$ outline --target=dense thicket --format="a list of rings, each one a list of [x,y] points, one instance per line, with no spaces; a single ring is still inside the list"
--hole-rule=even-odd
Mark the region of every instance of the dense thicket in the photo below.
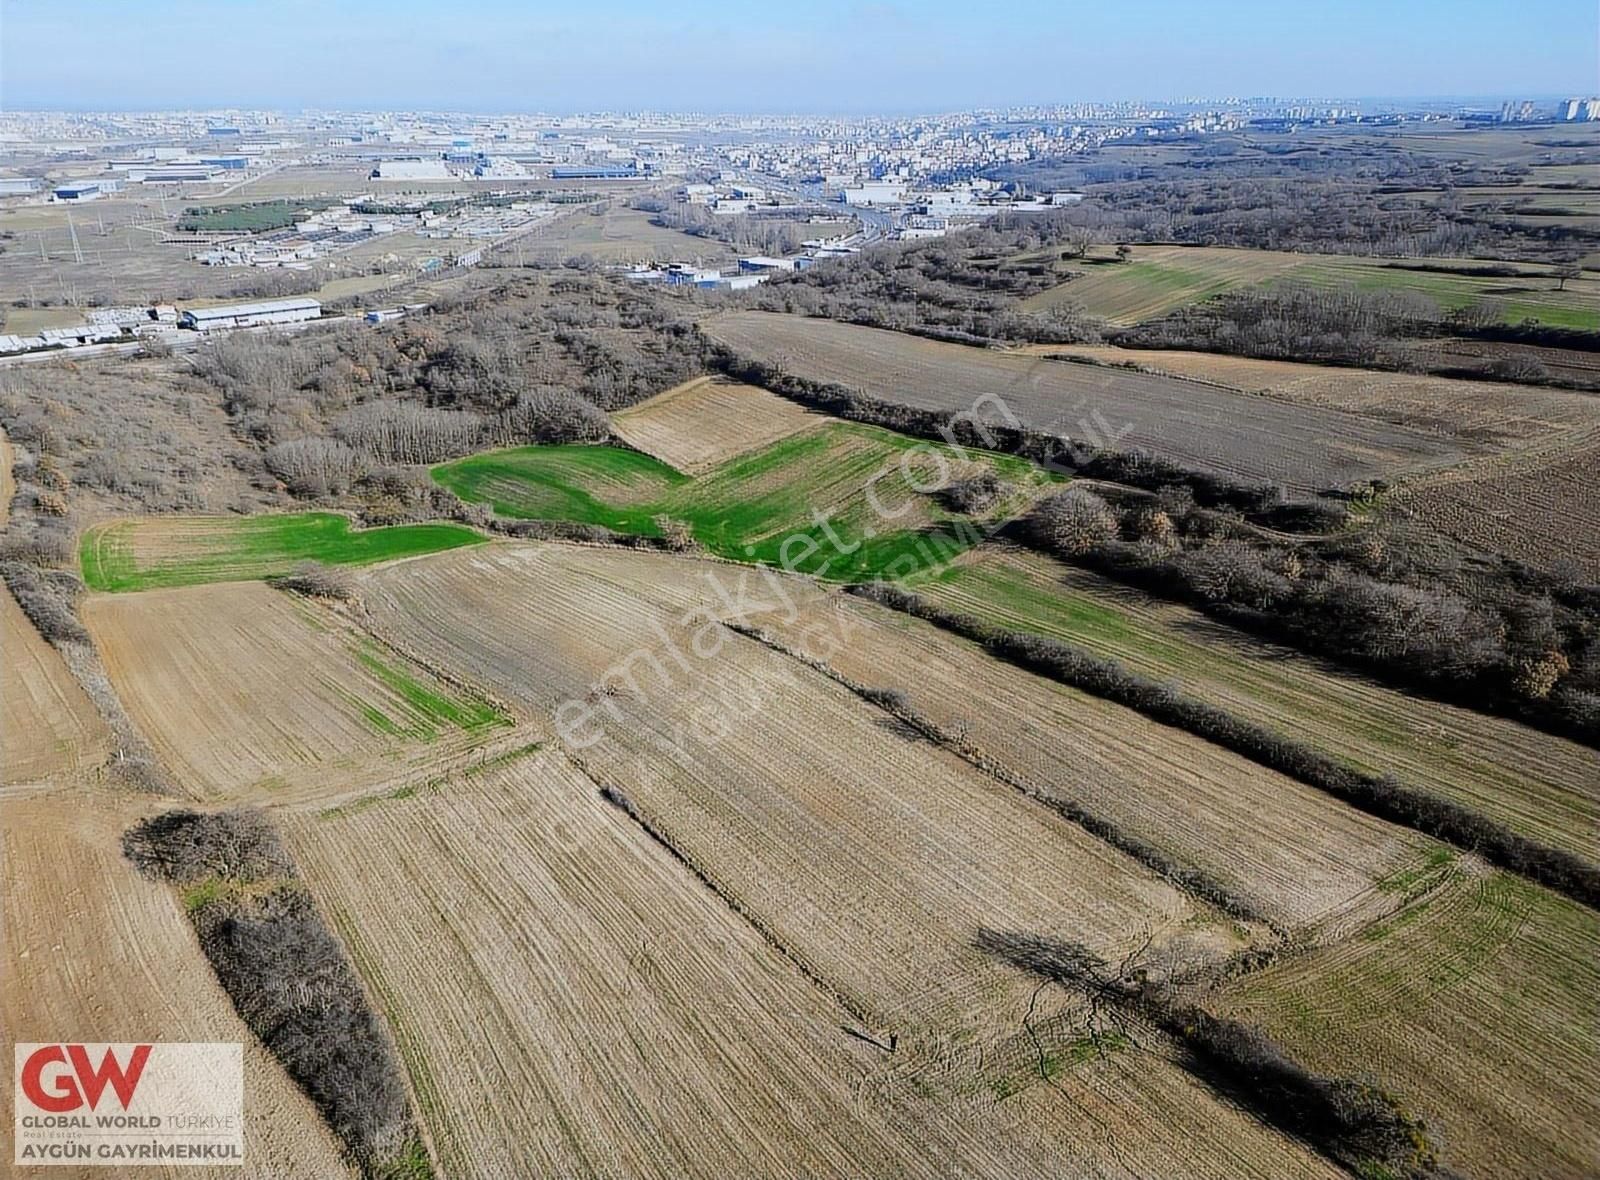
[[[1097,569],[1161,595],[1186,601],[1227,619],[1409,688],[1420,688],[1473,707],[1499,710],[1590,744],[1600,743],[1600,590],[1546,575],[1511,562],[1467,554],[1442,538],[1396,526],[1370,526],[1328,538],[1292,544],[1262,538],[1194,508],[1182,494],[1167,493],[1153,516],[1150,505],[1129,505],[1104,522],[1112,508],[1092,492],[1071,490],[1043,501],[1015,531],[1018,538],[1056,556]]]

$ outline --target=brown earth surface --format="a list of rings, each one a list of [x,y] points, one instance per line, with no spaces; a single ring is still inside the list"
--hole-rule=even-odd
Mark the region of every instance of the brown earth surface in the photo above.
[[[711,318],[701,326],[712,337],[735,351],[798,377],[848,386],[878,398],[922,409],[978,412],[992,421],[1011,420],[1110,449],[1144,449],[1186,466],[1245,480],[1280,483],[1299,494],[1449,466],[1467,454],[1451,441],[1325,408],[1292,405],[1171,377],[1046,360],[1019,354],[940,342],[883,330],[796,316],[757,312],[737,312]]]

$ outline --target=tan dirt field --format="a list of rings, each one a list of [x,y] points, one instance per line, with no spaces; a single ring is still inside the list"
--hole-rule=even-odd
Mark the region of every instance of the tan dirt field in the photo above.
[[[35,629],[7,590],[0,586],[0,646],[4,652],[4,673],[0,680],[0,786],[56,780],[100,764],[111,747],[111,735],[95,707],[57,653]]]
[[[729,898],[870,1020],[909,1041],[955,1037],[1017,1025],[1030,987],[971,946],[981,926],[1024,930],[1087,942],[1109,955],[1125,953],[1148,930],[1175,951],[1204,956],[1228,949],[1232,934],[1192,924],[1201,914],[1187,898],[1128,858],[951,755],[904,734],[879,711],[811,669],[715,626],[684,624],[682,610],[662,604],[656,570],[696,562],[640,562],[635,554],[497,546],[464,559],[430,558],[372,573],[364,579],[374,623],[429,658],[485,683],[535,716],[584,697],[596,680],[612,687],[593,699],[590,722],[566,713],[564,731],[598,779],[621,787],[650,823]],[[627,675],[606,673],[627,659]]]
[[[1596,486],[1596,472],[1600,470],[1600,428],[1585,435],[1516,454],[1467,464],[1456,470],[1408,482],[1395,493],[1395,500],[1426,522],[1461,541],[1488,550],[1506,553],[1539,567],[1572,569],[1588,581],[1600,581],[1600,493]]]
[[[1449,466],[1465,457],[1462,449],[1446,440],[1327,409],[1290,405],[1175,378],[1057,361],[928,340],[899,333],[803,317],[759,312],[738,312],[712,318],[702,325],[710,336],[734,350],[799,377],[845,385],[875,397],[924,409],[970,411],[981,398],[1000,398],[1015,421],[1112,449],[1146,449],[1180,464],[1243,480],[1279,483],[1300,493]],[[991,400],[983,415],[992,420],[1005,420]]]
[[[240,1020],[204,958],[173,889],[145,879],[120,854],[120,833],[153,807],[148,804],[124,805],[95,795],[54,793],[45,798],[0,800],[0,910],[4,940],[0,980],[0,1014],[8,1041],[224,1041],[244,1044],[246,1159],[244,1168],[140,1167],[138,1175],[186,1180],[241,1178],[325,1180],[350,1174],[318,1113]],[[22,1177],[100,1179],[111,1169],[53,1167],[7,1171]],[[12,1086],[5,1086],[0,1121],[12,1125]]]
[[[1403,883],[1407,909],[1368,925],[1343,940],[1223,986],[1206,1004],[1223,1013],[1260,1024],[1312,1069],[1377,1077],[1421,1115],[1443,1145],[1442,1160],[1465,1175],[1524,1180],[1592,1176],[1600,1153],[1600,915],[1524,880],[1463,860],[1421,881]]]
[[[1352,674],[1342,673],[1285,647],[1264,642],[1180,604],[1162,602],[1086,570],[1012,547],[987,546],[960,560],[951,572],[917,585],[917,592],[947,607],[1015,629],[1049,635],[1121,661],[1136,672],[1174,685],[1259,724],[1306,742],[1369,773],[1393,773],[1406,784],[1450,798],[1528,835],[1590,859],[1596,856],[1593,834],[1600,829],[1600,753],[1508,720],[1401,693]]]
[[[415,797],[374,799],[333,814],[295,813],[286,821],[298,861],[341,929],[394,1028],[446,1174],[453,1176],[951,1176],[1320,1176],[1332,1174],[1313,1155],[1219,1101],[1172,1063],[1155,1041],[1142,1050],[1074,1061],[1046,1086],[1037,1083],[1033,1044],[1018,1027],[1001,1052],[972,1049],[941,1061],[882,1051],[846,1031],[860,1026],[619,809],[602,802],[593,783],[556,750],[456,776]],[[528,1096],[520,1102],[481,1102],[483,1087]],[[1045,1046],[1074,1030],[1040,1027]],[[1040,1016],[1062,1008],[1058,995],[1039,1003]]]
[[[1066,800],[1223,885],[1282,927],[1302,926],[1339,909],[1369,901],[1375,881],[1420,856],[1423,840],[1411,831],[1374,819],[1302,783],[1134,712],[1014,667],[931,625],[844,594],[806,608],[795,621],[767,620],[762,625],[786,646],[825,663],[857,684],[903,691],[913,708],[949,732],[960,726],[977,749],[1047,796]]]
[[[816,426],[826,419],[763,389],[712,377],[698,377],[614,415],[612,421],[617,434],[629,445],[685,473],[698,474],[739,455]]]
[[[363,637],[331,611],[258,583],[228,583],[166,590],[88,596],[80,610],[119,695],[135,722],[185,789],[199,798],[272,802],[351,789],[372,778],[400,780],[447,755],[464,751],[485,736],[429,717],[361,657],[375,658],[425,692],[459,703],[462,694],[393,653],[363,645]]]
[[[1342,411],[1444,437],[1503,448],[1586,430],[1600,425],[1600,400],[1595,395],[1551,388],[1228,356],[1208,353],[1082,345],[1033,345],[1017,350],[1030,355],[1082,356],[1106,364],[1134,363],[1154,371],[1210,382],[1296,404]]]

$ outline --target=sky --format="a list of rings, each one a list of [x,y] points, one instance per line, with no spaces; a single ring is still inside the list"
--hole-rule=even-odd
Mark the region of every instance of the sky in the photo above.
[[[1600,0],[1007,0],[265,0],[189,0],[149,6],[116,0],[0,0],[0,108],[107,110],[238,107],[562,112],[642,109],[691,112],[904,113],[1066,102],[1268,95],[1322,97],[1558,96],[1600,94]]]

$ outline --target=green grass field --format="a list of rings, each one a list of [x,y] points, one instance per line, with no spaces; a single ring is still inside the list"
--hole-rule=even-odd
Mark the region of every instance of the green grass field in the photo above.
[[[960,462],[954,451],[878,429],[849,423],[829,423],[728,462],[699,477],[690,478],[646,455],[610,447],[580,446],[528,447],[476,455],[434,468],[434,479],[466,500],[489,503],[503,516],[593,524],[631,535],[661,536],[663,517],[686,524],[698,543],[719,556],[774,565],[835,579],[854,580],[941,565],[972,543],[940,528],[955,517],[918,488],[933,488],[945,470],[955,473]],[[997,514],[1015,511],[1053,476],[1016,457],[969,453],[1019,489],[995,510]]]
[[[179,517],[118,520],[90,528],[81,539],[80,554],[84,580],[91,589],[111,591],[139,590],[220,581],[254,580],[288,573],[298,562],[313,560],[332,565],[361,565],[455,548],[484,541],[484,536],[459,524],[435,523],[355,530],[343,515],[318,512],[247,517]]]
[[[1600,281],[1590,275],[1569,281],[1562,292],[1547,265],[1517,265],[1518,274],[1509,276],[1451,274],[1417,267],[1471,267],[1485,264],[1453,259],[1391,259],[1205,247],[1135,246],[1129,263],[1117,263],[1102,258],[1078,264],[1084,275],[1028,299],[1023,306],[1037,311],[1062,302],[1076,302],[1091,314],[1125,326],[1152,319],[1225,292],[1251,286],[1288,282],[1326,288],[1351,287],[1366,291],[1388,290],[1410,292],[1432,299],[1445,313],[1478,302],[1492,301],[1502,306],[1504,321],[1515,324],[1531,318],[1546,325],[1600,332]]]

